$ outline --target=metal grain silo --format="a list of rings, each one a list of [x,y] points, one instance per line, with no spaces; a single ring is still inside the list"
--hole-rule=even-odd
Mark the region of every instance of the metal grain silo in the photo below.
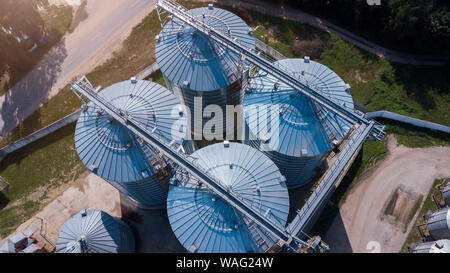
[[[89,103],[83,110],[77,123],[75,137],[75,146],[81,160],[89,170],[106,180],[123,194],[143,208],[161,208],[165,206],[166,202],[169,178],[173,172],[171,165],[162,157],[158,151],[138,138],[121,124],[113,119],[94,104]],[[182,110],[182,106],[171,92],[156,83],[145,81],[133,80],[117,83],[101,91],[100,96],[110,102],[119,109],[123,115],[130,115],[149,130],[170,142],[172,141],[187,148],[192,141],[184,141],[183,137],[190,134],[182,131],[188,129],[186,115]]]
[[[412,252],[415,253],[450,253],[450,240],[440,240],[438,241],[432,242],[428,242],[416,245],[411,248]]]
[[[442,189],[442,195],[444,202],[447,206],[450,206],[450,180],[447,180],[444,185]]]
[[[103,211],[93,210],[83,210],[67,221],[60,232],[56,247],[56,252],[63,253],[132,253],[135,249],[135,240],[132,232],[128,225],[118,218],[113,217]]]
[[[441,239],[450,239],[450,208],[443,208],[439,210],[428,215],[427,226],[429,232],[432,238],[436,240]]]
[[[198,184],[198,180],[183,172],[178,171],[170,187],[167,204],[167,210],[171,227],[178,239],[189,252],[208,253],[230,253],[263,252],[274,246],[277,241],[269,234],[232,207],[225,201],[203,186]],[[237,143],[229,143],[225,142],[208,146],[196,152],[192,155],[200,166],[220,180],[224,186],[250,204],[275,223],[285,226],[289,210],[289,200],[288,191],[283,177],[274,163],[265,155],[252,147]]]
[[[331,112],[311,101],[294,89],[276,79],[263,71],[259,71],[256,75],[251,78],[244,97],[244,112],[245,126],[243,142],[263,151],[275,162],[286,179],[289,188],[295,188],[306,184],[311,177],[315,168],[319,166],[333,146],[343,140],[350,130],[350,125]],[[329,98],[353,111],[353,100],[348,90],[349,88],[338,75],[324,65],[311,61],[306,56],[305,59],[287,59],[276,61],[276,65],[298,78],[303,82]]]
[[[209,105],[217,105],[221,107],[225,116],[226,105],[241,105],[243,93],[242,88],[242,81],[246,81],[248,73],[241,73],[239,66],[241,62],[241,56],[229,50],[225,47],[211,40],[191,27],[174,18],[167,23],[157,38],[155,55],[158,63],[168,87],[191,111],[191,128],[194,135],[201,135],[203,126],[211,117],[202,118],[202,110]],[[207,8],[198,8],[190,10],[188,12],[241,44],[251,50],[255,50],[255,39],[249,26],[240,18],[232,13],[222,9],[216,8],[211,5]],[[224,120],[223,130],[230,128],[234,131],[234,127],[226,127],[226,124],[233,124],[233,119]],[[200,113],[195,126],[194,122],[194,109]],[[194,106],[194,98],[202,98],[202,103]],[[200,124],[202,128],[198,128]]]

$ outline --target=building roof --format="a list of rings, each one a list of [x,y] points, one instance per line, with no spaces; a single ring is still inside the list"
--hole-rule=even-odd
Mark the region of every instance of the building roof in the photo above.
[[[75,145],[80,158],[87,168],[106,180],[116,182],[132,182],[144,180],[156,172],[151,164],[156,160],[156,150],[139,139],[125,127],[103,112],[95,104],[89,103],[87,108],[81,114],[76,127],[75,140]],[[130,81],[124,81],[113,85],[101,91],[100,95],[118,108],[125,114],[129,114],[146,128],[168,141],[177,140],[176,143],[181,144],[187,129],[187,121],[184,113],[178,101],[172,93],[163,87],[155,83],[147,81],[138,81],[134,84]]]
[[[183,86],[188,82],[188,88],[192,90],[203,91],[215,90],[223,88],[234,82],[238,76],[238,69],[237,65],[240,61],[240,56],[211,40],[191,27],[183,23],[178,19],[175,18],[168,22],[159,35],[157,40],[155,53],[157,61],[164,76],[169,80],[179,86]],[[255,50],[255,39],[247,24],[240,18],[234,14],[225,10],[217,8],[198,8],[187,11],[214,28],[219,31],[228,35],[232,38],[236,38],[240,44],[251,50]]]
[[[204,253],[245,252],[261,252],[272,246],[275,240],[263,230],[254,227],[247,219],[237,212],[226,202],[204,187],[197,184],[197,180],[178,172],[176,177],[179,181],[177,185],[170,187],[167,204],[167,210],[172,229],[179,240],[188,251]],[[222,183],[254,208],[279,225],[285,225],[289,211],[289,195],[283,177],[274,163],[265,155],[252,147],[237,143],[229,143],[229,147],[220,142],[197,151],[192,155],[200,166],[219,179]]]
[[[415,253],[450,253],[450,240],[437,240],[439,241],[432,242],[428,242],[417,245],[412,248],[414,254]]]
[[[255,112],[251,110],[254,105],[266,105],[278,106],[279,115],[270,115],[269,120],[276,121],[269,135],[270,142],[268,144],[271,150],[290,156],[314,156],[327,152],[331,147],[329,139],[334,136],[340,140],[346,135],[350,127],[347,123],[327,110],[320,107],[292,88],[264,72],[260,71],[256,76],[252,77],[244,98],[244,116],[248,125],[254,136],[263,136],[266,128],[260,125],[268,121],[256,118]],[[325,66],[314,61],[301,59],[284,59],[274,63],[281,68],[299,78],[313,88],[329,98],[353,111],[353,100],[345,85],[344,81],[335,73]]]
[[[0,253],[15,253],[16,251],[15,245],[11,240],[7,239],[5,243],[0,247]]]

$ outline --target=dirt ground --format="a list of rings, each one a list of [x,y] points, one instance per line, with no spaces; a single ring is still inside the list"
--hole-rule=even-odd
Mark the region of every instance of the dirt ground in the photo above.
[[[57,241],[59,232],[67,221],[74,215],[84,209],[93,209],[105,211],[112,216],[121,218],[132,228],[136,241],[136,252],[141,253],[182,253],[186,251],[177,239],[171,229],[165,210],[143,210],[138,208],[125,197],[121,196],[118,191],[102,179],[92,173],[86,172],[76,181],[66,188],[59,192],[53,201],[43,208],[40,212],[17,228],[8,238],[19,232],[25,232],[29,229],[35,232],[36,237],[40,246],[45,246],[52,250]],[[0,246],[4,243],[6,239],[0,241]]]
[[[52,244],[56,243],[59,232],[67,220],[83,209],[95,209],[102,210],[116,217],[121,217],[120,198],[118,191],[100,178],[93,174],[85,173],[66,190],[57,197],[32,218],[21,225],[17,229],[11,236],[19,232],[24,232],[29,228],[35,231],[40,229],[43,225],[45,236]],[[40,220],[43,220],[44,226]],[[5,241],[3,240],[0,245]]]
[[[450,176],[450,147],[408,148],[398,144],[394,137],[390,137],[388,141],[389,153],[381,163],[364,175],[349,195],[340,210],[340,214],[335,218],[324,239],[330,245],[333,252],[380,252],[397,253],[401,248],[415,222],[417,215],[412,219],[406,233],[380,218],[384,205],[394,191],[402,184],[417,193],[426,196],[435,179]]]
[[[131,19],[118,26],[108,23],[109,20],[118,20],[114,17],[119,15],[118,11],[125,8],[128,0],[88,0],[86,8],[87,18],[78,25],[74,32],[66,36],[65,42],[65,46],[68,52],[68,56],[74,56],[73,60],[67,60],[61,68],[61,74],[63,77],[54,85],[49,94],[49,98],[55,95],[76,76],[84,74],[90,71],[110,58],[113,52],[120,49],[123,41],[128,37],[131,32],[132,28],[140,22],[154,9],[154,5],[147,5],[136,14],[130,17]],[[89,56],[83,56],[84,62],[77,66],[77,61],[80,49],[80,41],[96,44],[96,40],[101,40],[103,44],[98,48],[93,48],[89,51],[89,47],[83,47],[83,52],[90,52]],[[80,1],[62,0],[53,0],[57,2],[65,2],[75,6],[80,5]],[[92,29],[101,29],[94,35],[92,35]],[[141,1],[134,1],[134,3],[129,3],[135,6]],[[107,29],[102,26],[108,25]],[[73,49],[73,54],[71,55],[71,49]]]

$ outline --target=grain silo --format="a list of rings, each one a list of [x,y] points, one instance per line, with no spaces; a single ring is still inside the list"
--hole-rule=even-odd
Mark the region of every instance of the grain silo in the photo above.
[[[447,179],[445,183],[442,188],[442,197],[445,205],[450,206],[450,179]]]
[[[170,186],[167,204],[168,216],[172,229],[180,242],[189,252],[208,253],[231,253],[264,252],[274,246],[277,240],[271,235],[244,216],[210,190],[199,184],[198,180],[179,170]],[[285,226],[289,210],[289,200],[288,191],[283,177],[274,163],[265,155],[252,147],[237,143],[225,142],[208,146],[196,152],[192,155],[200,166],[220,180],[227,189],[237,195],[269,219],[281,226]]]
[[[124,126],[105,113],[93,103],[89,103],[82,111],[76,127],[75,138],[75,144],[79,157],[89,170],[104,179],[142,208],[160,208],[165,207],[168,187],[168,180],[173,172],[172,166],[162,157],[158,151],[138,138]],[[182,131],[188,129],[186,116],[181,105],[172,93],[163,87],[155,83],[147,81],[139,81],[133,80],[117,83],[101,91],[99,95],[118,108],[122,115],[127,115],[143,124],[145,128],[170,142],[174,140],[177,145],[185,147],[185,151],[193,150],[187,146],[193,141],[184,141],[183,137],[190,134]]]
[[[439,210],[428,215],[427,224],[427,228],[432,238],[436,240],[443,239],[450,239],[450,208],[446,207],[448,208],[443,208]]]
[[[412,253],[450,253],[450,240],[441,240],[433,242],[428,242],[412,246],[411,249]]]
[[[83,210],[67,221],[60,232],[56,246],[56,252],[61,253],[131,253],[135,251],[135,241],[133,233],[127,224],[118,218],[113,217],[105,212],[96,210]]]
[[[242,64],[240,55],[215,42],[195,29],[174,17],[163,29],[157,37],[155,54],[168,88],[191,110],[191,128],[194,135],[198,136],[202,134],[204,126],[212,117],[202,118],[202,110],[209,105],[217,105],[221,107],[225,116],[226,110],[226,105],[241,105],[243,93],[242,89],[243,81],[247,81],[246,62],[241,69],[238,65]],[[250,27],[240,18],[234,14],[225,10],[213,7],[211,3],[208,8],[198,8],[190,10],[188,12],[215,29],[228,36],[250,50],[255,50],[255,40]],[[230,117],[228,120],[224,119],[223,132],[228,128],[234,132],[233,121]],[[197,122],[194,123],[195,110],[199,112]],[[201,98],[201,102],[194,105],[194,101]]]
[[[315,168],[319,166],[333,146],[343,140],[350,130],[350,125],[333,113],[311,101],[302,94],[263,71],[259,71],[256,75],[251,78],[244,97],[244,112],[245,126],[243,142],[263,151],[275,162],[286,179],[289,188],[294,188],[304,185],[311,177]],[[339,76],[327,67],[306,57],[302,59],[285,59],[275,62],[277,66],[293,75],[315,90],[353,111],[354,107],[353,101],[349,92],[349,88]]]

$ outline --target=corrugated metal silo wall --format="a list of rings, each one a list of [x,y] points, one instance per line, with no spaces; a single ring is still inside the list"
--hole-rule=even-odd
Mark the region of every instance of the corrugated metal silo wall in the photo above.
[[[233,133],[236,126],[234,123],[234,119],[226,119],[226,106],[229,105],[233,106],[242,105],[243,95],[241,79],[237,80],[227,87],[218,90],[202,91],[195,91],[172,82],[165,77],[166,83],[169,89],[173,91],[176,97],[185,105],[189,108],[191,113],[189,122],[191,130],[194,136],[203,134],[203,128],[205,128],[205,124],[212,118],[208,117],[203,117],[204,110],[209,105],[217,105],[221,107],[223,115],[223,131],[226,135],[226,129],[230,128],[230,132],[227,134]],[[194,107],[194,102],[195,98],[201,98],[202,105],[197,105],[197,108]],[[240,115],[236,118],[241,121],[242,115]],[[194,119],[198,116],[197,120]]]
[[[121,235],[120,249],[119,252],[122,253],[131,253],[135,252],[135,238],[133,233],[130,227],[124,222],[120,219],[118,218],[114,218],[119,227]]]
[[[311,179],[313,175],[316,168],[321,165],[321,164],[328,154],[329,153],[324,153],[313,156],[307,156],[295,157],[283,154],[276,151],[266,151],[265,154],[276,164],[280,171],[286,178],[288,185],[289,189],[292,189],[300,187],[308,183]],[[249,135],[248,137],[244,137],[243,142],[244,143],[253,147],[260,150],[261,145],[261,141],[256,139],[251,132],[247,123],[244,123],[245,130]]]
[[[433,238],[437,240],[440,239],[450,239],[450,225],[449,227],[450,221],[449,217],[450,215],[450,208],[443,208],[431,214],[428,219],[427,226],[430,233],[432,237]]]
[[[450,180],[447,180],[446,184],[443,189],[442,192],[443,199],[446,205],[449,206],[450,206]]]

